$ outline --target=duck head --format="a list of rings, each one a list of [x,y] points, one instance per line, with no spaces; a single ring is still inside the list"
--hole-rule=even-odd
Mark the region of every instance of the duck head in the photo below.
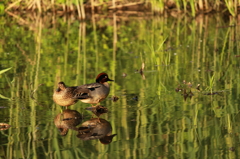
[[[65,89],[66,87],[65,83],[63,82],[59,82],[58,84],[58,88],[56,90],[57,92],[61,92],[60,91]]]
[[[102,83],[110,81],[115,81],[110,79],[109,79],[108,75],[105,73],[101,73],[97,75],[99,76],[96,77],[96,83]]]

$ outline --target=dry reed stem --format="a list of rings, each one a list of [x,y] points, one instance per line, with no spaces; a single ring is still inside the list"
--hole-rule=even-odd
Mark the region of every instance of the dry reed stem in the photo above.
[[[17,19],[22,23],[28,25],[27,21],[26,21],[19,16],[16,15],[10,12],[7,11],[5,12]]]
[[[130,7],[130,6],[139,5],[139,4],[144,4],[144,2],[134,2],[134,3],[127,3],[127,4],[116,5],[116,6],[115,5],[111,7],[109,7],[109,9],[123,8],[122,7]],[[114,7],[115,6],[115,7]]]
[[[79,6],[79,2],[80,1],[76,0],[77,7],[78,17],[81,17],[80,6],[79,8],[80,4]]]
[[[85,11],[83,3],[83,1],[81,0],[81,5],[80,3],[81,9],[81,14],[82,12],[81,16],[81,19],[85,19]]]
[[[23,0],[19,0],[9,5],[5,10],[6,11],[10,9],[16,5],[16,4],[21,2]]]
[[[199,9],[202,10],[204,9],[203,2],[203,0],[199,0],[198,3]]]

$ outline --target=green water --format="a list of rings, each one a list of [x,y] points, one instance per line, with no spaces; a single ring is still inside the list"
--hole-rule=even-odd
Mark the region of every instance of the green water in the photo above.
[[[9,129],[0,131],[0,159],[41,158],[57,159],[86,158],[128,158],[139,159],[174,158],[178,159],[227,158],[238,158],[240,149],[239,126],[240,119],[239,108],[240,97],[239,74],[240,27],[235,19],[221,17],[217,15],[201,16],[194,18],[180,17],[176,18],[168,17],[139,17],[127,18],[115,16],[108,18],[96,17],[84,22],[68,17],[39,16],[35,15],[19,18],[7,15],[0,17],[2,31],[0,35],[0,70],[11,69],[0,74],[0,123],[6,123],[12,125]],[[52,95],[59,81],[64,81],[67,85],[71,86],[94,82],[96,75],[101,72],[105,72],[115,81],[111,83],[111,90],[107,99],[100,104],[108,108],[108,113],[100,116],[111,124],[113,134],[117,134],[110,144],[105,145],[97,140],[83,141],[77,137],[77,131],[70,129],[66,136],[61,136],[54,124],[54,119],[56,115],[62,112],[63,108],[53,102]],[[91,119],[92,115],[90,111],[84,110],[91,105],[79,102],[69,108],[80,112],[84,117],[83,122]],[[145,66],[142,76],[139,72],[143,62]],[[115,95],[120,99],[115,102],[110,99]],[[200,90],[196,89],[198,83]],[[176,89],[182,89],[178,93]],[[124,72],[127,76],[123,77]]]

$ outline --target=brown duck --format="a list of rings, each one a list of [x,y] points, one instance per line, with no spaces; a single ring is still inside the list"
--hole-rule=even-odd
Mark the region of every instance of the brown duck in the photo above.
[[[53,98],[54,102],[59,105],[62,106],[67,106],[65,107],[75,104],[77,101],[78,103],[78,99],[72,97],[76,96],[76,91],[75,91],[77,87],[78,86],[75,86],[67,87],[64,82],[59,82],[58,84],[58,88],[54,91]],[[87,96],[83,95],[78,98],[84,99],[82,98],[88,98]]]

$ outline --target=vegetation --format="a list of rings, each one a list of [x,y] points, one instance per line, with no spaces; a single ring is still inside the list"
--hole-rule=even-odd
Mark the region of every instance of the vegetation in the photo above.
[[[157,17],[153,19],[145,19],[141,17],[125,19],[114,14],[112,20],[99,15],[86,22],[79,22],[70,16],[59,18],[52,16],[41,16],[32,14],[22,18],[14,16],[0,17],[1,26],[4,30],[1,37],[0,45],[1,65],[0,83],[1,105],[0,117],[0,121],[11,125],[10,129],[1,132],[0,154],[2,158],[97,158],[158,158],[237,158],[239,150],[238,146],[239,138],[239,103],[240,98],[239,66],[240,45],[237,23],[234,18],[224,19],[211,15],[194,19],[183,16],[177,19],[171,18]],[[53,119],[62,109],[52,102],[52,93],[60,79],[69,85],[78,85],[88,82],[93,82],[96,74],[103,71],[108,72],[109,76],[114,79],[109,97],[114,95],[120,97],[116,103],[109,99],[101,103],[107,107],[110,112],[101,116],[112,124],[113,132],[117,134],[110,145],[103,145],[98,141],[82,141],[76,138],[76,132],[72,131],[65,137],[61,137],[53,123]],[[194,84],[191,89],[193,94],[192,98],[183,99],[182,93],[176,93],[175,88],[185,80]],[[77,110],[85,116],[84,120],[91,118],[91,114],[85,111],[86,104],[80,102],[70,108]],[[137,72],[141,67],[145,63],[144,75],[146,80]],[[206,94],[205,89],[212,92],[224,90],[222,94]],[[34,98],[37,100],[32,100],[30,96],[35,89]],[[201,83],[200,92],[194,88]],[[127,73],[126,78],[122,77],[122,73]],[[132,98],[138,96],[137,101]]]
[[[118,13],[122,13],[122,11],[137,11],[136,14],[139,14],[139,12],[151,12],[154,14],[162,14],[169,13],[174,16],[181,14],[187,14],[193,16],[204,13],[205,14],[207,13],[218,12],[231,14],[233,16],[237,16],[240,2],[236,0],[201,0],[197,1],[191,0],[169,0],[165,1],[161,0],[137,0],[139,1],[131,0],[111,0],[113,1],[108,0],[104,1],[100,0],[96,1],[90,0],[86,1],[80,0],[65,0],[67,1],[59,0],[21,0],[13,1],[9,0],[5,0],[1,3],[5,4],[4,6],[0,3],[0,12],[5,7],[5,11],[11,12],[12,11],[28,11],[32,12],[34,11],[42,13],[53,12],[62,15],[62,14],[77,13],[79,19],[85,19],[87,13],[95,14],[94,13],[110,12],[115,11],[113,12],[121,11]]]

